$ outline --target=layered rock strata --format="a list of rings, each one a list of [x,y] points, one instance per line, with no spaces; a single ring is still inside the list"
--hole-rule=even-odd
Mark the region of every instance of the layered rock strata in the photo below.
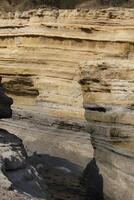
[[[14,97],[15,105],[21,105],[26,106],[25,111],[34,110],[48,114],[71,119],[71,118],[84,119],[83,98],[81,88],[76,79],[80,61],[95,60],[99,58],[103,58],[107,57],[118,61],[133,62],[133,54],[134,50],[133,43],[133,15],[134,9],[81,10],[47,10],[39,9],[21,13],[6,13],[1,15],[0,28],[0,73],[3,77],[3,83],[10,95]],[[30,106],[35,106],[30,109]]]
[[[1,21],[1,31],[0,35],[1,41],[1,56],[0,72],[3,77],[3,84],[8,94],[14,98],[14,116],[13,114],[14,123],[9,124],[13,131],[22,138],[27,146],[33,146],[33,141],[39,143],[39,138],[34,130],[35,126],[37,131],[41,134],[41,138],[44,136],[49,143],[45,142],[46,145],[41,145],[40,153],[48,153],[56,156],[60,156],[68,158],[74,149],[76,153],[73,158],[80,154],[76,150],[76,146],[85,143],[84,150],[81,154],[84,159],[79,159],[78,164],[86,165],[89,159],[88,151],[90,151],[92,156],[92,147],[90,143],[90,136],[84,133],[83,125],[85,122],[81,121],[81,117],[83,114],[82,98],[81,93],[81,88],[77,80],[75,80],[77,65],[81,59],[79,55],[82,53],[86,58],[90,52],[84,50],[84,44],[79,46],[80,42],[75,37],[76,33],[82,35],[81,42],[83,37],[86,33],[80,29],[81,25],[77,25],[77,19],[75,20],[78,11],[46,10],[40,9],[38,10],[33,10],[28,12],[20,13],[19,12],[7,14]],[[58,139],[49,147],[50,142],[52,140],[49,133],[56,133]],[[47,131],[45,126],[49,127],[54,126],[54,128]],[[71,19],[74,14],[74,21],[71,26]],[[74,135],[73,142],[70,138],[71,134]],[[63,140],[66,140],[67,146],[63,145]],[[57,127],[64,131],[56,131]],[[28,137],[27,132],[33,135]],[[76,30],[72,27],[76,25]],[[5,127],[10,131],[5,123]],[[61,135],[66,135],[66,139]],[[31,145],[29,145],[30,140],[32,140]],[[29,149],[33,152],[33,147]],[[69,19],[65,22],[66,17]],[[65,132],[64,129],[70,130]],[[58,149],[56,153],[55,147]],[[9,15],[12,15],[11,20]],[[92,16],[91,13],[87,14]],[[33,129],[29,129],[30,126]],[[79,121],[76,119],[80,118]],[[72,131],[68,134],[71,129]]]
[[[35,123],[38,131],[42,137],[47,135],[49,142],[52,141],[49,133],[53,133],[55,139],[55,130],[57,129],[56,135],[66,141],[68,145],[61,145],[60,140],[56,142],[60,150],[67,149],[68,153],[70,149],[74,144],[73,150],[83,145],[84,151],[82,158],[87,156],[87,146],[84,146],[85,141],[89,141],[90,161],[93,151],[90,142],[90,137],[84,132],[86,124],[88,123],[88,130],[91,134],[92,138],[92,142],[95,149],[95,156],[97,164],[103,176],[104,186],[104,193],[107,199],[117,200],[125,198],[129,200],[133,199],[133,148],[133,109],[134,99],[133,82],[134,76],[133,72],[134,52],[134,9],[112,9],[88,10],[46,10],[42,9],[25,12],[8,13],[1,16],[0,25],[0,73],[4,79],[4,85],[11,96],[15,98],[14,117],[13,125],[3,121],[2,126],[13,130],[17,133],[19,129],[19,135],[23,135],[25,144],[36,142],[38,136],[34,133]],[[66,134],[69,139],[74,134],[73,142],[68,144],[67,140],[62,138],[67,128]],[[30,124],[31,130],[31,134],[29,138],[26,134]],[[49,152],[55,152],[54,148],[49,148]],[[46,135],[46,128],[50,128]],[[86,139],[80,143],[82,137]],[[43,147],[40,151],[45,152]],[[62,129],[59,134],[59,128]],[[71,132],[69,137],[68,132]]]
[[[124,198],[130,200],[134,198],[134,194],[133,190],[134,186],[134,122],[134,112],[133,108],[134,98],[134,90],[133,92],[134,84],[134,68],[133,64],[129,61],[118,61],[106,59],[104,60],[90,61],[80,65],[80,83],[82,88],[83,94],[83,104],[85,108],[85,117],[88,122],[88,131],[91,135],[92,139],[92,143],[94,148],[94,156],[96,160],[100,173],[103,179],[102,184],[104,188],[105,199],[113,200],[114,199],[121,200]],[[89,172],[90,168],[87,167],[85,177]],[[89,179],[88,185],[91,186],[93,181]]]
[[[27,159],[27,154],[23,145],[21,139],[3,129],[0,129],[0,195],[2,200],[14,199],[18,200],[24,199],[22,200],[29,199],[34,199],[34,197],[37,197],[37,199],[43,198],[45,199],[47,195],[47,189],[44,181],[39,175],[35,169],[35,168],[28,164]],[[8,111],[11,110],[10,106],[12,103],[12,99],[4,95],[3,88],[0,88],[0,103],[1,107],[0,112],[0,118],[7,117],[11,117],[11,112]]]

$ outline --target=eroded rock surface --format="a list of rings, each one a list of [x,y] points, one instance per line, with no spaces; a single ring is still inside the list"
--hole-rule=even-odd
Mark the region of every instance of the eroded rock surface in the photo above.
[[[23,199],[27,199],[37,197],[38,199],[43,198],[45,199],[47,195],[47,188],[43,178],[41,178],[35,169],[35,168],[28,164],[27,159],[27,154],[22,142],[23,141],[16,136],[10,133],[3,129],[0,129],[0,195],[1,200],[16,199],[16,200]],[[1,107],[0,112],[0,118],[7,117],[11,117],[11,110],[10,106],[12,103],[12,99],[6,96],[3,91],[3,88],[0,88],[0,103]],[[20,196],[19,193],[23,193]]]
[[[126,61],[118,60],[119,61],[109,60],[103,60],[91,61],[84,63],[80,66],[80,83],[82,88],[83,94],[83,102],[85,109],[85,117],[88,122],[88,130],[91,135],[92,139],[92,143],[94,148],[94,154],[98,167],[98,169],[103,178],[103,181],[105,198],[113,200],[113,199],[122,200],[125,196],[125,198],[130,200],[134,198],[134,194],[133,190],[134,186],[134,144],[134,109],[133,111],[134,94],[133,87],[134,89],[134,84],[133,80],[134,76],[134,67],[130,60]],[[89,186],[93,183],[89,178]],[[90,169],[91,168],[87,168],[87,174]]]
[[[39,198],[45,198],[47,195],[47,188],[44,181],[39,175],[35,169],[35,168],[29,165],[27,161],[27,154],[25,150],[21,140],[19,138],[4,130],[0,129],[0,161],[1,167],[0,178],[0,182],[1,188],[5,189],[5,192],[9,190],[18,191],[16,192],[24,194],[30,198],[36,197]],[[9,196],[5,197],[8,200]]]
[[[84,150],[78,163],[82,162],[84,167],[87,162],[87,156],[90,151],[89,160],[92,160],[93,152],[90,137],[85,131],[88,122],[88,131],[91,133],[93,146],[96,148],[95,153],[96,162],[103,177],[104,185],[104,192],[107,199],[117,200],[122,199],[133,200],[133,169],[134,163],[133,154],[133,135],[134,131],[133,122],[134,115],[133,110],[134,99],[133,82],[134,76],[133,72],[134,52],[134,9],[108,8],[110,9],[88,10],[58,10],[42,9],[25,12],[7,13],[1,16],[0,25],[0,73],[4,79],[3,83],[9,93],[15,100],[13,121],[2,121],[1,126],[13,131],[20,136],[24,138],[25,145],[29,144],[29,150],[33,152],[32,143],[37,144],[38,150],[41,154],[46,151],[52,155],[66,156],[68,159],[74,150],[76,153],[71,160],[78,155],[76,149],[78,148],[80,153],[83,146]],[[46,148],[43,146],[44,142],[43,138],[46,138],[47,143]],[[54,143],[50,142],[58,138]],[[71,135],[73,135],[73,139],[71,141]]]
[[[83,105],[83,95],[79,84],[76,77],[80,62],[105,58],[113,59],[117,62],[133,64],[133,54],[134,50],[133,43],[134,40],[133,35],[133,15],[134,9],[112,9],[88,10],[59,10],[41,9],[24,12],[9,13],[1,15],[0,24],[0,56],[0,74],[3,75],[3,83],[7,91],[14,99],[15,105],[22,106],[25,112],[33,112],[45,113],[53,116],[66,118],[67,119],[85,119]]]

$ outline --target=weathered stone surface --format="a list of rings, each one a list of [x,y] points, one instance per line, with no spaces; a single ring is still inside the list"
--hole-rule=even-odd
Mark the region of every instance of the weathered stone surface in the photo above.
[[[10,95],[14,97],[15,105],[26,105],[28,110],[31,105],[36,105],[37,108],[48,114],[66,118],[77,118],[84,119],[83,98],[81,88],[76,79],[78,67],[81,61],[85,61],[108,57],[112,60],[113,56],[118,63],[123,57],[124,62],[133,62],[133,54],[134,50],[133,45],[133,9],[84,10],[46,10],[40,9],[38,10],[33,10],[22,13],[18,12],[14,13],[8,13],[1,17],[0,26],[0,56],[0,73],[3,77],[3,83]]]
[[[134,198],[133,187],[134,189],[134,147],[134,113],[133,109],[134,95],[133,87],[134,89],[134,84],[133,80],[134,76],[134,67],[131,61],[124,62],[119,60],[118,61],[108,60],[100,60],[87,62],[80,65],[80,82],[82,87],[83,95],[83,102],[85,109],[85,117],[88,122],[88,130],[91,135],[92,139],[92,143],[94,148],[94,155],[100,172],[103,178],[104,190],[105,198],[113,200],[114,199],[120,200],[124,198],[130,200]]]
[[[0,141],[1,145],[0,154],[4,161],[3,165],[4,164],[7,170],[14,170],[19,168],[23,168],[24,167],[26,163],[26,159],[27,155],[22,144],[22,141],[14,135],[11,134],[4,130],[0,129]]]
[[[36,135],[33,130],[36,126],[43,137],[45,126],[50,127],[66,129],[70,129],[72,134],[72,130],[83,131],[88,121],[88,131],[91,133],[93,146],[95,147],[95,156],[97,164],[103,176],[105,197],[114,200],[126,199],[133,200],[133,165],[134,167],[133,151],[134,115],[133,111],[134,97],[134,85],[133,81],[134,77],[134,70],[133,66],[134,58],[134,9],[109,8],[111,9],[89,10],[54,10],[46,9],[33,10],[26,12],[6,13],[1,17],[0,24],[0,74],[3,76],[4,84],[9,94],[15,99],[14,114],[14,126],[10,124],[9,129],[19,130],[19,136],[22,132],[26,142],[36,140],[38,136],[25,137],[30,124],[31,128],[31,134]],[[8,122],[2,122],[3,126],[8,126]],[[23,127],[19,124],[23,121]],[[92,149],[90,145],[91,153]]]
[[[0,183],[1,187],[0,192],[1,198],[4,199],[3,194],[4,189],[6,193],[5,197],[7,200],[12,198],[12,195],[15,199],[27,199],[37,197],[37,199],[43,198],[45,199],[47,195],[47,188],[44,181],[39,175],[35,169],[35,168],[29,165],[27,161],[27,154],[20,139],[14,135],[11,134],[4,130],[0,129],[0,169],[1,167],[0,174]],[[19,197],[19,192],[23,194],[21,198],[21,194]],[[8,196],[8,193],[11,193],[11,197]],[[8,190],[12,190],[13,192],[8,192]],[[14,192],[17,191],[16,195]]]
[[[28,164],[27,159],[27,154],[21,139],[3,129],[0,129],[0,195],[2,200],[7,199],[5,200],[14,199],[18,200],[25,199],[23,200],[28,199],[36,197],[38,197],[38,199],[43,198],[45,199],[47,195],[47,189],[44,181],[39,175],[35,169],[35,168]],[[4,118],[6,118],[11,116],[11,112],[8,111],[11,110],[10,106],[12,103],[12,99],[8,97],[4,94],[3,88],[1,86],[0,91],[0,103],[1,107],[0,112],[0,118],[6,117]],[[19,192],[23,194],[26,194],[24,195],[19,195]],[[8,190],[12,190],[12,192],[10,191]],[[15,191],[17,191],[16,195]]]

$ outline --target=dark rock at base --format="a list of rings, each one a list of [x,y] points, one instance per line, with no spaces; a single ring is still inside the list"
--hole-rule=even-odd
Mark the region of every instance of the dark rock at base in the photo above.
[[[5,93],[4,88],[2,86],[2,82],[1,84],[2,77],[0,77],[0,119],[3,118],[10,118],[12,115],[11,104],[12,106],[13,102],[12,98],[8,97]]]
[[[82,187],[85,192],[86,195],[85,199],[88,200],[104,200],[103,193],[103,178],[99,171],[99,169],[96,163],[96,161],[94,157],[88,164],[83,172],[83,176],[81,178],[80,182]]]

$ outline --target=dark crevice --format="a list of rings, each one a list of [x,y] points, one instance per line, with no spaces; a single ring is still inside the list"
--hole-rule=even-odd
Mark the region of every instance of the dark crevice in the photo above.
[[[5,82],[3,83],[3,87],[7,89],[6,90],[8,94],[13,94],[14,96],[14,94],[18,96],[38,96],[39,94],[39,93],[38,89],[34,87],[34,84],[32,78],[27,76],[23,76],[19,77],[19,76],[14,79],[7,82]]]
[[[92,33],[93,32],[93,28],[85,28],[83,27],[79,29],[82,29],[80,30],[86,33]]]
[[[80,182],[81,182],[81,186],[83,187],[83,190],[85,190],[85,199],[83,200],[104,200],[103,193],[103,178],[99,171],[99,169],[96,163],[96,162],[95,158],[93,158],[86,167],[83,173],[83,175]]]
[[[110,111],[112,108],[108,107],[104,107],[102,106],[89,104],[85,104],[84,107],[86,110],[87,111],[91,111],[104,112]]]

